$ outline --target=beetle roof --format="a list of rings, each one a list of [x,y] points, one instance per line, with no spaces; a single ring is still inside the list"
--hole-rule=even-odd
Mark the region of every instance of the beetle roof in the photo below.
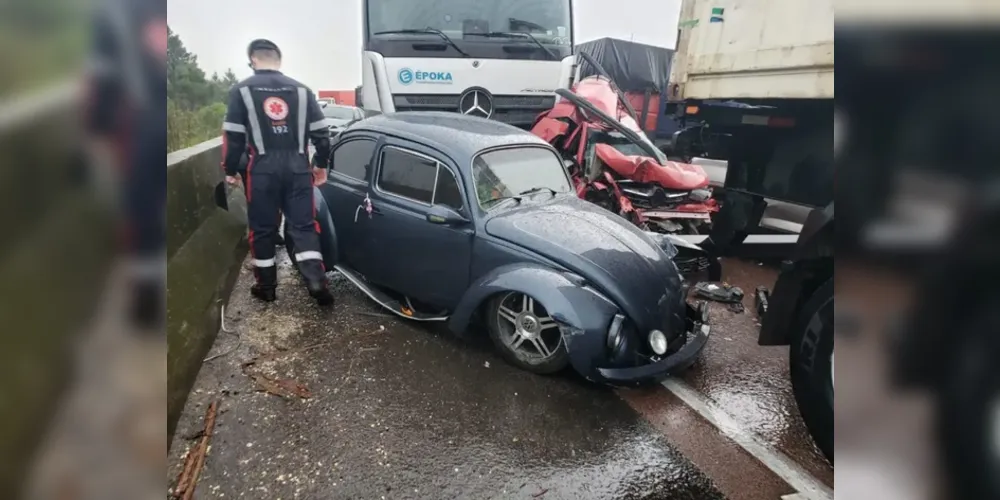
[[[377,115],[356,123],[351,130],[368,130],[395,136],[430,146],[443,152],[461,164],[469,164],[474,156],[485,149],[501,146],[520,145],[550,147],[547,143],[532,133],[504,123],[494,120],[468,116],[452,112],[411,111]]]

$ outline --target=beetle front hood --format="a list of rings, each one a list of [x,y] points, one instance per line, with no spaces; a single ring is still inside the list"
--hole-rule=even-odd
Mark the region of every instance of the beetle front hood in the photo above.
[[[522,205],[493,216],[485,226],[487,233],[548,258],[579,274],[609,296],[644,331],[656,328],[671,334],[683,330],[683,313],[680,276],[675,265],[655,242],[628,221],[597,206],[574,197],[561,195],[549,202],[539,203],[526,200]]]

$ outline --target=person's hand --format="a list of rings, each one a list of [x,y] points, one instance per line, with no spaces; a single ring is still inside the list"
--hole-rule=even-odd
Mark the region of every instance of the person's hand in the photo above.
[[[227,184],[234,186],[239,185],[241,181],[241,176],[238,174],[234,176],[230,176],[228,175],[226,176],[226,180]]]
[[[314,167],[312,172],[313,178],[313,186],[319,186],[323,184],[327,181],[327,170],[322,168],[316,168]]]

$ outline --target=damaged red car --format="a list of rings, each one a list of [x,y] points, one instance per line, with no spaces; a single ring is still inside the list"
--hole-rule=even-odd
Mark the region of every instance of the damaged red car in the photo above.
[[[707,232],[711,222],[711,214],[719,210],[709,187],[709,178],[701,166],[668,160],[665,154],[654,146],[639,126],[634,110],[611,79],[603,74],[584,78],[576,83],[571,90],[561,89],[556,91],[560,98],[553,107],[536,118],[531,131],[555,147],[562,155],[572,177],[578,196],[619,214],[645,230],[666,233],[698,234]]]

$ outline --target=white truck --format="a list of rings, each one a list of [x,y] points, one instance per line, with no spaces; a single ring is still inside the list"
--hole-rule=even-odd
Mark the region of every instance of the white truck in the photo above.
[[[725,161],[727,166],[721,196],[722,209],[714,216],[712,232],[702,245],[712,258],[744,252],[753,237],[790,237],[794,245],[769,296],[760,292],[763,314],[759,345],[790,345],[790,371],[797,405],[816,443],[829,460],[833,462],[833,267],[834,81],[834,0],[683,0],[676,52],[667,96],[680,127],[671,141],[669,154],[685,157],[706,157]],[[811,208],[799,234],[769,235],[761,221],[770,201]]]
[[[572,0],[497,0],[488,3],[472,0],[364,0],[362,4],[363,41],[361,105],[367,112],[422,111],[449,111],[490,118],[527,129],[538,114],[552,107],[555,101],[555,89],[567,86],[575,69],[573,53],[574,40]]]

